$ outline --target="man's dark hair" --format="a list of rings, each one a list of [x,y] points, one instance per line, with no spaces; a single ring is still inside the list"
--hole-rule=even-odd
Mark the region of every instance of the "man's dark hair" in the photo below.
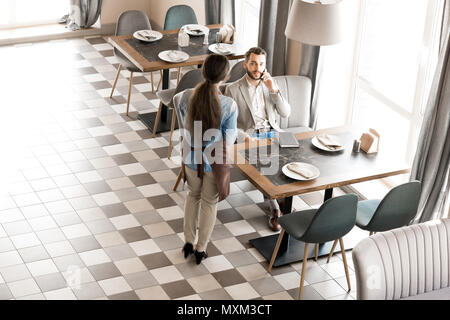
[[[259,47],[252,47],[246,52],[245,57],[245,61],[247,62],[249,60],[250,56],[252,53],[258,55],[263,55],[267,57],[267,52],[263,49]]]

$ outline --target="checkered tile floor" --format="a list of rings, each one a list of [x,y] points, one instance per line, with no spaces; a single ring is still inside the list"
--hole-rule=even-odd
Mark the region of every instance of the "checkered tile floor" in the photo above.
[[[2,95],[0,127],[2,143],[0,198],[0,299],[293,299],[297,297],[301,265],[297,263],[267,271],[267,263],[247,240],[271,233],[266,224],[262,194],[237,173],[233,171],[232,196],[219,204],[218,219],[208,247],[209,258],[197,266],[192,259],[185,260],[181,253],[184,238],[182,232],[185,191],[172,192],[179,168],[179,156],[167,160],[168,132],[151,139],[149,131],[137,119],[137,113],[156,112],[159,102],[152,92],[148,74],[135,76],[129,118],[125,114],[128,85],[127,72],[122,72],[113,99],[109,97],[117,66],[111,46],[101,37],[65,40],[1,47],[2,69],[0,80]],[[341,257],[338,253],[328,265],[325,258],[308,262],[304,299],[352,299],[356,298],[354,272],[350,268],[353,290],[347,294],[345,275]],[[294,198],[295,209],[317,207],[323,200],[322,192]],[[346,255],[352,269],[351,252]],[[159,72],[154,72],[155,83],[159,80]],[[172,87],[176,78],[175,72],[172,76]]]

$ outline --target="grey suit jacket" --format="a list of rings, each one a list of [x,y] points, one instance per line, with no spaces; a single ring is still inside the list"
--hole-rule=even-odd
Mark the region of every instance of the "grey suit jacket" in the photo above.
[[[239,110],[237,124],[238,129],[245,131],[255,128],[255,121],[253,111],[251,105],[251,100],[249,92],[249,85],[246,79],[246,75],[240,79],[228,85],[225,90],[225,95],[230,97],[236,101]],[[269,89],[262,83],[266,110],[269,122],[273,129],[277,131],[282,131],[279,125],[279,117],[289,117],[291,110],[291,108],[288,102],[282,97],[281,93],[270,93]]]

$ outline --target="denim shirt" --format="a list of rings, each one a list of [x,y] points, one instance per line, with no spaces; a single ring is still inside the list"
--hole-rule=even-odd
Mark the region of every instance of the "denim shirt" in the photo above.
[[[238,110],[236,102],[232,98],[219,94],[219,98],[222,109],[222,117],[220,127],[219,129],[222,135],[218,141],[220,141],[224,136],[226,138],[227,145],[233,145],[237,137],[237,126]],[[203,152],[202,153],[202,160],[197,156],[195,151],[191,151],[189,154],[185,154],[183,160],[186,166],[193,170],[197,170],[197,164],[204,163],[204,172],[211,172],[212,168]],[[188,110],[190,97],[194,90],[190,89],[180,93],[182,96],[178,105],[184,128]],[[216,141],[214,136],[211,140],[203,144],[204,147],[209,146]]]

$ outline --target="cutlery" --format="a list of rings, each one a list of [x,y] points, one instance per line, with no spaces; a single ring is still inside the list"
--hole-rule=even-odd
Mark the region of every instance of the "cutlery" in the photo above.
[[[144,34],[140,32],[139,31],[138,35],[148,40],[153,40],[157,38],[153,36],[149,36]]]

